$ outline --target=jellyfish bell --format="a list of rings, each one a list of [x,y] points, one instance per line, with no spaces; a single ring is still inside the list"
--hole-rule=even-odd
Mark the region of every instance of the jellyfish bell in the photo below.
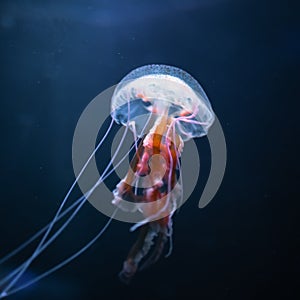
[[[188,122],[180,121],[176,122],[176,131],[184,141],[194,138],[206,135],[215,118],[211,105],[206,94],[198,82],[188,73],[176,67],[164,65],[148,65],[135,69],[123,78],[116,88],[112,97],[111,104],[111,117],[118,123],[127,126],[129,116],[131,121],[135,121],[136,133],[139,138],[148,118],[147,112],[153,112],[155,120],[160,116],[167,114],[169,118],[176,118],[193,115],[193,122]],[[128,112],[128,102],[130,102],[130,108]]]

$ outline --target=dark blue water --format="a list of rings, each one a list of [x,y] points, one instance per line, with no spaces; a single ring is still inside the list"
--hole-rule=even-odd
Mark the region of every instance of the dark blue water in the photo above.
[[[129,249],[136,237],[136,233],[129,233],[129,224],[115,221],[100,241],[74,262],[35,285],[10,299],[131,299],[266,299],[295,299],[299,283],[299,228],[297,223],[299,194],[298,190],[299,172],[296,167],[299,141],[298,111],[296,105],[299,99],[300,35],[296,1],[210,0],[160,1],[0,1],[0,23],[1,157],[0,256],[4,255],[49,221],[74,178],[71,153],[73,133],[78,119],[86,106],[99,92],[116,83],[132,69],[146,64],[159,63],[177,66],[192,74],[203,86],[223,127],[228,149],[228,159],[226,173],[221,187],[213,201],[203,210],[198,209],[198,201],[209,172],[209,147],[206,138],[197,141],[203,167],[200,180],[191,197],[174,218],[174,251],[169,258],[161,260],[150,269],[140,273],[128,287],[120,283],[117,276]],[[90,239],[108,219],[87,203],[71,227],[31,268],[26,278],[31,278],[66,257]],[[9,269],[22,260],[21,256],[4,267]],[[80,190],[75,190],[72,200],[81,195]]]

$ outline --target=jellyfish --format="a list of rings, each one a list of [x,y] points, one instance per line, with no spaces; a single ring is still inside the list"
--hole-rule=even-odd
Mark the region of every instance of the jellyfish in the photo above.
[[[100,238],[112,221],[119,210],[127,213],[138,212],[141,216],[140,220],[131,227],[131,231],[138,230],[139,234],[137,240],[131,248],[124,262],[119,277],[124,283],[129,283],[137,271],[143,270],[156,262],[165,250],[167,242],[169,246],[166,256],[170,255],[172,248],[172,217],[174,213],[183,202],[183,189],[181,169],[181,156],[184,147],[184,143],[193,138],[205,136],[213,123],[215,118],[211,105],[204,91],[198,82],[186,72],[176,67],[164,65],[146,65],[132,71],[122,79],[115,89],[111,99],[111,121],[108,129],[85,163],[63,200],[51,222],[24,243],[1,259],[0,265],[25,248],[36,239],[42,237],[30,257],[0,280],[0,299],[15,293],[40,280],[75,259]],[[92,240],[72,255],[45,272],[26,282],[18,285],[20,279],[30,266],[33,261],[56,239],[75,217],[83,205],[96,189],[113,172],[110,168],[122,146],[124,140],[130,131],[133,136],[134,142],[132,146],[134,153],[129,165],[128,171],[116,186],[112,193],[112,204],[116,208],[105,225]],[[66,208],[66,204],[71,198],[71,193],[97,151],[101,151],[101,147],[110,132],[114,122],[126,127],[118,147],[110,161],[94,185],[78,199]],[[66,221],[55,231],[54,226],[58,221],[67,217]],[[116,168],[126,157],[124,156],[114,167]]]

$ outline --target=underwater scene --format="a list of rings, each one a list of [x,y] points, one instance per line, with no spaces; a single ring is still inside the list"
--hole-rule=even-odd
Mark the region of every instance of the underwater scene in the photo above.
[[[297,188],[299,182],[298,159],[299,132],[297,103],[299,98],[300,30],[296,1],[216,0],[113,1],[103,0],[21,1],[13,0],[0,2],[1,145],[0,250],[0,299],[25,300],[141,299],[145,300],[192,299],[296,299],[300,282],[299,231],[298,221],[299,195]]]

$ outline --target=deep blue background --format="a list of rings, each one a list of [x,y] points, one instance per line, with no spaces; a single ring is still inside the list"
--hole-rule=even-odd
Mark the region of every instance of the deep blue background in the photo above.
[[[297,226],[299,173],[296,168],[299,139],[297,103],[299,99],[300,35],[296,1],[212,0],[124,1],[65,1],[0,1],[1,142],[0,255],[4,255],[49,221],[74,178],[71,157],[72,136],[79,116],[91,99],[104,89],[116,83],[131,70],[139,66],[152,63],[163,63],[177,66],[187,71],[200,81],[208,95],[224,129],[228,150],[228,163],[225,178],[215,199],[203,211],[197,208],[198,200],[206,179],[204,176],[190,199],[174,219],[174,250],[171,257],[161,260],[150,269],[139,274],[129,287],[118,282],[117,274],[136,235],[128,232],[129,224],[114,222],[103,238],[86,253],[71,264],[23,292],[10,298],[17,299],[182,299],[295,299],[300,267],[299,248],[299,230]],[[106,218],[87,204],[74,224],[53,247],[32,266],[28,278],[54,264],[89,240],[105,222]],[[207,140],[197,141],[200,151],[208,151]],[[4,268],[10,268],[20,257]]]

